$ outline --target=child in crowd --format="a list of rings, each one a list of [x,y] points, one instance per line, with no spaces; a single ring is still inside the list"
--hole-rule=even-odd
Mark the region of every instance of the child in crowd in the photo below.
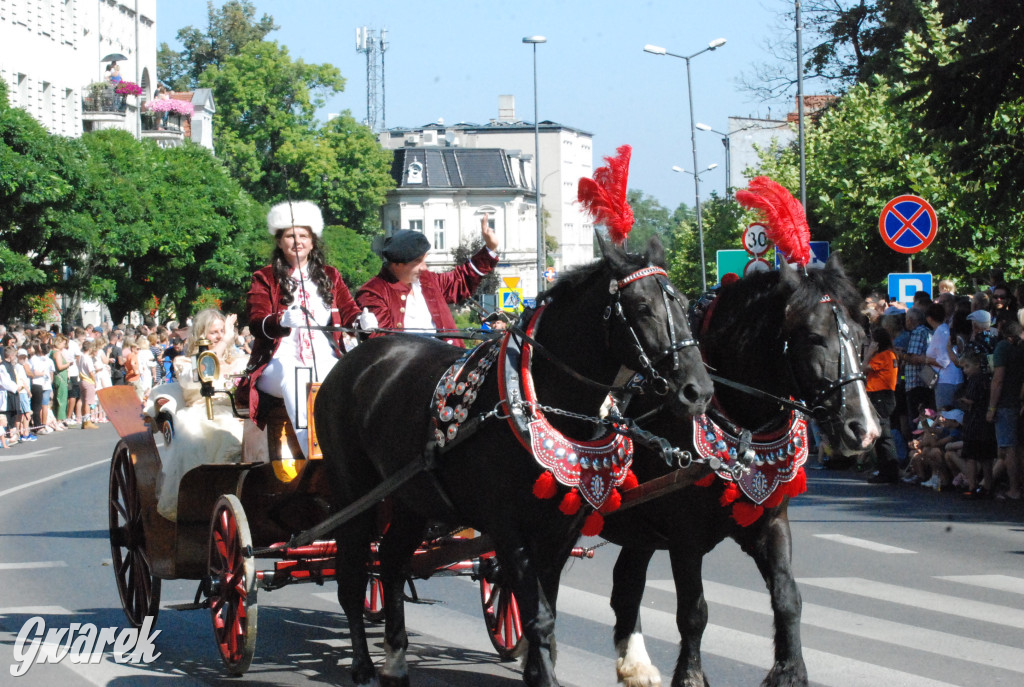
[[[964,443],[961,456],[966,463],[967,471],[968,490],[964,495],[968,498],[986,499],[992,497],[993,473],[993,465],[996,454],[996,443],[994,425],[986,419],[990,387],[990,377],[984,370],[980,353],[969,349],[960,360],[965,377],[964,388],[959,403],[964,409],[964,416],[962,433]],[[982,471],[982,478],[980,484],[977,476],[979,463]]]
[[[950,469],[947,460],[947,455],[953,446],[962,447],[961,436],[961,426],[963,418],[963,411],[951,408],[947,408],[941,412],[933,429],[937,430],[933,443],[924,453],[923,459],[927,462],[932,475],[930,479],[921,484],[937,490],[948,489],[953,485],[953,473]],[[959,454],[959,448],[955,451]]]

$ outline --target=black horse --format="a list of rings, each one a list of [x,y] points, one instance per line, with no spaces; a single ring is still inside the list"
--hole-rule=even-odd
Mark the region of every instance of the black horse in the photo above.
[[[681,634],[681,648],[672,683],[673,687],[703,687],[709,684],[701,666],[700,645],[708,617],[701,576],[702,557],[728,536],[754,559],[770,593],[775,625],[775,662],[763,683],[766,687],[808,685],[799,632],[801,600],[791,569],[791,537],[787,511],[788,495],[747,526],[741,526],[721,500],[728,484],[717,477],[708,486],[691,486],[608,517],[601,535],[623,547],[615,566],[611,604],[616,616],[614,632],[619,679],[629,687],[659,685],[660,677],[643,648],[639,613],[648,564],[656,549],[668,549],[677,595],[677,625]],[[810,406],[832,445],[848,453],[866,451],[878,434],[877,420],[865,391],[858,353],[863,333],[854,318],[860,298],[835,258],[822,270],[810,270],[805,277],[793,269],[757,274],[722,287],[698,337],[712,374],[782,397],[800,399]],[[791,409],[765,396],[758,397],[716,381],[714,408],[735,425],[766,436],[784,431],[792,417]],[[693,424],[660,415],[648,428],[679,446],[693,448]],[[633,468],[641,483],[670,471],[662,459],[638,449]],[[636,403],[628,408],[631,416],[640,414]]]
[[[531,492],[542,471],[499,415],[530,408],[499,400],[497,374],[487,374],[475,393],[460,443],[444,446],[443,455],[437,456],[437,430],[431,409],[437,383],[464,351],[425,337],[398,335],[365,341],[339,363],[320,388],[314,415],[337,509],[344,507],[427,456],[436,456],[436,464],[393,491],[391,521],[378,550],[384,598],[386,659],[380,678],[395,684],[409,684],[404,655],[408,644],[401,591],[411,557],[428,524],[466,525],[489,535],[519,606],[528,643],[523,676],[528,685],[556,685],[552,654],[558,577],[580,532],[585,508],[571,517],[560,512],[557,499],[541,500]],[[620,368],[646,369],[648,377],[661,380],[659,399],[678,415],[704,412],[713,388],[686,323],[685,299],[677,295],[662,270],[650,270],[649,265],[664,265],[664,253],[659,242],[653,240],[645,256],[628,254],[614,245],[603,246],[604,259],[566,275],[545,295],[546,309],[533,335],[545,353],[532,356],[537,403],[586,416],[596,416]],[[348,621],[353,650],[352,675],[357,685],[375,684],[375,670],[367,648],[363,616],[368,554],[375,526],[373,513],[365,513],[336,529],[338,595]],[[595,432],[593,422],[547,412],[549,421],[567,436],[590,438]],[[493,409],[497,410],[471,434],[466,428]],[[599,384],[582,382],[577,374]]]

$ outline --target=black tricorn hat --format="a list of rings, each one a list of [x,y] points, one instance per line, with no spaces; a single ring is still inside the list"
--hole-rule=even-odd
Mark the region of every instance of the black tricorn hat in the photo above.
[[[392,263],[406,263],[414,261],[429,251],[431,244],[423,233],[412,230],[399,230],[383,241],[380,254],[382,258]]]

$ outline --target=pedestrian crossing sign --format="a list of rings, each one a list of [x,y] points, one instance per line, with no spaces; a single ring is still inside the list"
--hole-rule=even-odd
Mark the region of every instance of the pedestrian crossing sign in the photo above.
[[[509,312],[520,312],[522,308],[522,304],[523,294],[522,289],[516,288],[500,288],[498,292],[499,307],[504,311]]]

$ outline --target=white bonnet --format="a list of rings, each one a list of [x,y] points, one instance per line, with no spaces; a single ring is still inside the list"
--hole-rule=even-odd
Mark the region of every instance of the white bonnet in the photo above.
[[[315,236],[321,236],[324,225],[322,215],[317,205],[310,201],[286,201],[273,206],[268,213],[267,220],[268,232],[275,237],[278,231],[295,226],[309,227]]]

